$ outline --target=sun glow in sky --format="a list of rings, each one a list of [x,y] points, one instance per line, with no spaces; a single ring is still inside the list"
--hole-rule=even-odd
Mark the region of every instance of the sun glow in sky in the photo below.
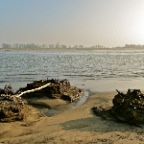
[[[61,44],[71,45],[82,44],[86,46],[90,46],[99,44],[110,47],[118,46],[122,46],[126,44],[144,44],[144,0],[0,0],[0,45],[3,43],[32,43],[41,44],[45,43],[48,44],[52,43],[54,44],[59,42]]]

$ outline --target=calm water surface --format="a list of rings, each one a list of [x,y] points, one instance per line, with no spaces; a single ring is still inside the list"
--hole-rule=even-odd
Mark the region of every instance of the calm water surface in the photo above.
[[[52,51],[0,51],[0,83],[26,83],[31,82],[37,80],[49,78],[54,78],[67,79],[71,81],[83,81],[90,80],[95,81],[99,80],[122,79],[126,78],[135,79],[144,77],[144,50],[134,50],[136,51],[128,50],[122,51],[118,50],[112,51],[114,50],[90,50],[92,51],[84,50],[82,51],[78,50],[73,51],[58,51],[60,52]]]

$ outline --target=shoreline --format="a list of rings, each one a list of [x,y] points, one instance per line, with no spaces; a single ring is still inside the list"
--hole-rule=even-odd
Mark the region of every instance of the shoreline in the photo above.
[[[110,79],[103,79],[89,80],[91,79],[85,80],[69,80],[72,86],[75,86],[82,89],[91,91],[92,92],[115,92],[116,88],[117,89],[121,91],[127,91],[129,89],[141,89],[139,90],[144,91],[144,78],[134,78],[136,79],[128,78],[114,78]],[[0,88],[4,88],[5,85],[9,85],[10,84],[14,90],[15,91],[22,87],[24,87],[29,83],[34,82],[32,81],[28,82],[1,82],[0,84]]]
[[[122,51],[129,50],[144,50],[144,48],[130,48],[118,47],[116,48],[0,48],[0,51],[69,51],[82,50],[80,51],[87,50],[91,50],[89,51],[94,50],[109,50],[107,51],[112,50],[124,50]]]
[[[39,120],[35,121],[32,119],[22,122],[0,123],[1,132],[0,133],[0,142],[3,143],[16,143],[14,144],[23,143],[55,143],[64,144],[62,143],[68,144],[72,143],[87,144],[91,143],[104,144],[115,144],[119,143],[120,144],[126,143],[126,144],[144,143],[144,129],[137,127],[128,125],[123,123],[119,123],[112,121],[108,121],[101,118],[92,114],[91,109],[93,106],[97,106],[106,107],[112,106],[112,99],[116,93],[114,92],[96,92],[91,96],[89,97],[88,101],[84,104],[74,109],[69,110],[55,115],[50,117],[40,117]]]

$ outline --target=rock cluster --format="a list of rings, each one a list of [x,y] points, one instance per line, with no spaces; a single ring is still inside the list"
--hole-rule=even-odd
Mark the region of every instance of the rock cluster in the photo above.
[[[83,95],[82,90],[76,87],[71,86],[69,81],[65,79],[63,80],[56,79],[52,79],[50,80],[45,80],[35,81],[32,83],[27,84],[27,86],[23,88],[21,88],[16,92],[18,93],[28,90],[30,90],[41,86],[48,83],[52,83],[51,84],[50,86],[43,89],[42,90],[27,94],[23,95],[23,98],[38,98],[43,97],[54,98],[67,100],[72,102],[73,101],[79,98],[81,98],[79,97]]]
[[[114,120],[124,122],[135,125],[144,124],[144,96],[139,89],[128,89],[127,93],[125,94],[117,90],[118,94],[113,98],[113,106],[111,108],[107,109],[102,109],[98,107],[93,107],[92,110],[95,115],[99,116],[108,120]]]
[[[64,80],[60,80],[52,79],[50,80],[43,80],[35,81],[32,83],[27,84],[27,86],[23,88],[20,88],[15,94],[13,91],[12,87],[7,85],[6,85],[4,89],[0,89],[0,121],[5,122],[15,121],[19,120],[23,120],[27,117],[30,112],[30,107],[28,102],[26,101],[30,98],[39,99],[44,97],[47,98],[58,99],[62,99],[67,100],[71,102],[79,98],[83,95],[83,93],[81,89],[74,87],[71,86],[69,81],[65,79]],[[43,86],[47,86],[39,90],[35,90],[38,88],[38,89]],[[34,92],[24,93],[28,91],[32,91]],[[48,83],[48,87],[47,85]]]
[[[5,85],[4,89],[0,89],[0,121],[3,122],[19,121],[23,120],[28,116],[29,112],[29,107],[27,101],[21,98],[21,97],[19,98],[15,97],[14,94],[13,90],[11,86],[12,85]]]
[[[5,99],[1,99],[0,102],[0,121],[3,122],[19,121],[23,120],[28,116],[30,108],[29,107],[26,101],[24,100],[23,99],[23,104],[18,102],[15,102],[11,100],[7,99],[3,98]]]
[[[116,94],[113,100],[113,107],[111,109],[112,114],[115,118],[119,120],[129,122],[127,123],[140,124],[144,124],[144,96],[139,89],[135,89],[133,90],[129,89],[126,94],[123,93],[118,91],[118,92],[117,96]]]

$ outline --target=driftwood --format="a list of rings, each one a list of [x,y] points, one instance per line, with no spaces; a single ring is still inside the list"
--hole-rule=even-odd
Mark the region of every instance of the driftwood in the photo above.
[[[22,95],[34,92],[38,91],[49,86],[50,86],[51,83],[48,83],[40,87],[33,89],[21,92],[20,94],[12,94],[14,95],[8,94],[1,94],[1,96],[7,99],[14,100],[14,101],[19,98],[21,101],[21,98],[20,98]]]
[[[49,86],[50,86],[51,83],[48,83],[40,87],[33,89],[22,92],[21,93],[21,94],[16,95],[16,97],[20,97],[25,94],[33,92],[38,91]]]
[[[10,89],[7,85],[8,88],[5,90],[1,90],[2,94],[0,92],[1,97],[3,97],[10,100],[19,101],[17,100],[21,101],[21,97],[22,97],[27,100],[31,98],[38,98],[38,99],[43,97],[47,98],[62,99],[72,102],[78,99],[82,96],[83,96],[83,91],[77,87],[71,86],[69,81],[65,79],[63,80],[58,80],[54,79],[48,80],[49,79],[45,80],[35,81],[32,83],[27,84],[27,86],[23,88],[20,88],[17,92],[13,94],[11,88],[10,86]]]
[[[38,99],[43,97],[47,98],[56,99],[61,99],[66,100],[70,102],[72,102],[78,99],[83,95],[83,91],[80,89],[76,87],[72,86],[71,86],[69,81],[65,79],[64,80],[54,79],[46,79],[48,80],[43,80],[35,81],[32,83],[27,84],[27,86],[23,88],[20,88],[17,92],[17,93],[21,93],[28,90],[34,89],[43,85],[48,84],[46,83],[51,83],[49,87],[44,88],[38,91],[36,91],[32,93],[28,93],[23,95],[23,98],[28,99],[26,100],[33,98],[38,98]]]
[[[22,96],[23,95],[28,93],[32,93],[33,92],[38,91],[51,85],[49,84],[51,83],[48,83],[40,87],[33,89],[22,92],[19,94],[1,94],[0,107],[0,121],[3,122],[19,121],[23,120],[27,118],[31,110],[26,100],[25,100],[21,98]]]

